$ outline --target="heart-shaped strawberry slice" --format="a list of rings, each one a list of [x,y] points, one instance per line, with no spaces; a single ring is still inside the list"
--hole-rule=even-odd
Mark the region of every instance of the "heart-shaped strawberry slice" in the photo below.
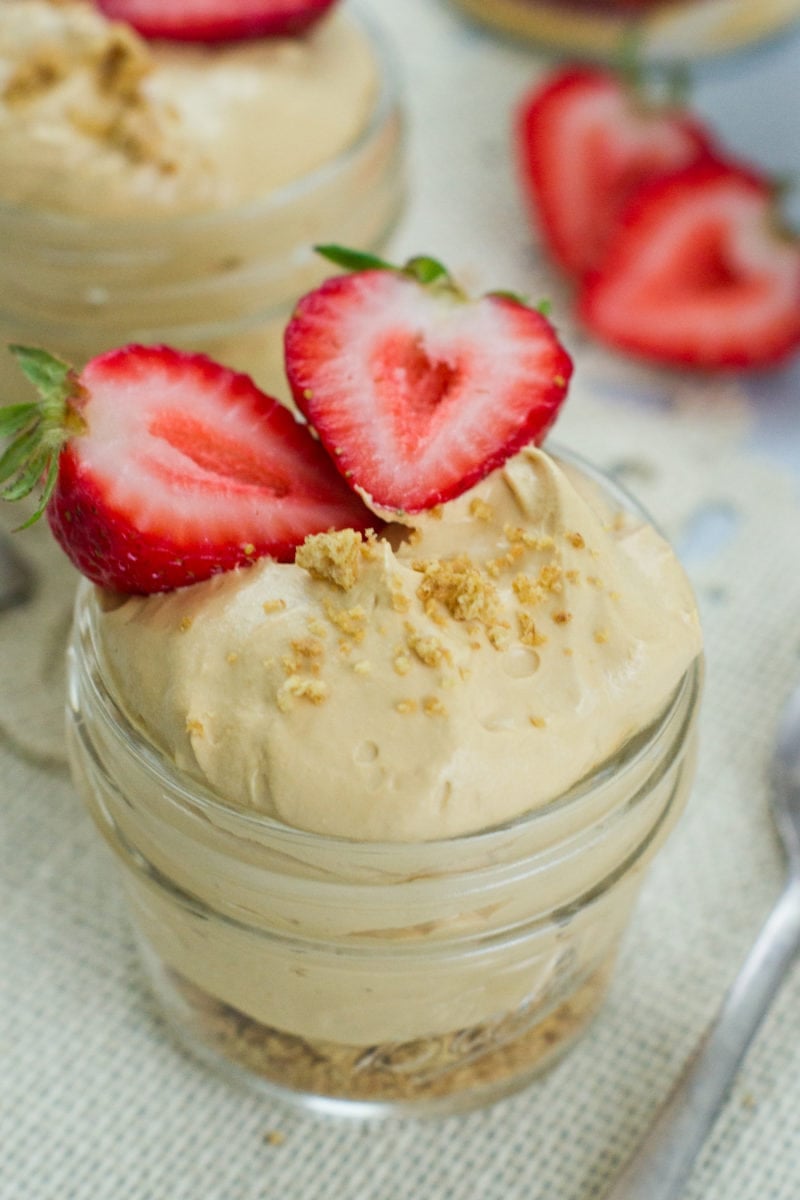
[[[297,35],[306,31],[332,7],[336,0],[97,0],[98,6],[108,17],[128,23],[145,37],[185,41],[201,41],[210,42]]]
[[[595,335],[623,350],[660,361],[704,367],[757,367],[778,362],[800,344],[800,239],[779,230],[770,183],[736,164],[707,161],[682,170],[644,187],[630,202],[600,270],[587,280],[579,300],[579,314]]]
[[[312,423],[342,475],[381,509],[417,512],[462,493],[523,446],[545,436],[565,396],[572,365],[545,316],[508,294],[489,294],[476,301],[468,299],[434,260],[417,258],[400,271],[385,264],[330,279],[300,302],[286,331],[286,367],[295,401]]]
[[[148,593],[178,588],[267,555],[292,562],[296,548],[310,534],[348,526],[362,531],[375,523],[373,516],[337,474],[321,446],[282,404],[261,392],[251,380],[203,357],[163,347],[128,346],[93,359],[79,374],[43,351],[14,348],[24,371],[40,390],[42,400],[0,409],[0,436],[15,437],[0,459],[1,495],[8,500],[21,499],[45,480],[42,501],[55,536],[78,569],[92,581],[121,592]]]
[[[522,187],[543,240],[555,261],[566,271],[580,276],[599,263],[621,210],[638,186],[659,174],[682,167],[711,153],[711,139],[699,121],[675,103],[650,103],[637,88],[613,72],[593,67],[568,66],[550,75],[523,98],[516,114],[515,136],[518,166]]]

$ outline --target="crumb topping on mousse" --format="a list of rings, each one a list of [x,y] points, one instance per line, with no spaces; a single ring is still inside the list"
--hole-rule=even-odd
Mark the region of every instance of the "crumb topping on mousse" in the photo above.
[[[659,714],[701,644],[692,593],[670,549],[652,528],[626,516],[620,521],[588,480],[530,448],[435,516],[420,514],[413,529],[392,527],[363,537],[351,529],[308,537],[289,565],[265,560],[191,587],[149,598],[131,597],[100,616],[100,638],[127,710],[182,768],[211,784],[231,805],[263,811],[297,827],[370,840],[415,840],[454,835],[509,819],[569,787]]]

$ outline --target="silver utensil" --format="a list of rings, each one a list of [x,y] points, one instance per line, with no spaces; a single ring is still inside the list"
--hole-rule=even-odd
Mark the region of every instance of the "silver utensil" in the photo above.
[[[787,700],[779,723],[771,767],[772,813],[786,854],[787,872],[784,889],[757,937],[718,1014],[691,1057],[641,1145],[618,1178],[604,1200],[678,1200],[708,1133],[721,1109],[746,1052],[800,946],[800,685]]]

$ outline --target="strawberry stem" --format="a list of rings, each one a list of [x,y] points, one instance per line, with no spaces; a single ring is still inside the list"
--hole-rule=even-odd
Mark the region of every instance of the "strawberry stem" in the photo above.
[[[316,252],[336,265],[353,272],[377,269],[398,270],[393,264],[368,253],[333,244],[314,245],[315,252]]]
[[[26,528],[41,517],[55,487],[61,450],[71,436],[86,429],[83,419],[70,402],[81,394],[80,384],[71,366],[43,350],[20,346],[9,346],[23,373],[39,392],[39,400],[25,404],[12,405],[0,410],[0,437],[12,439],[0,458],[0,497],[11,502],[23,499],[41,484],[41,493],[36,511],[20,528]]]

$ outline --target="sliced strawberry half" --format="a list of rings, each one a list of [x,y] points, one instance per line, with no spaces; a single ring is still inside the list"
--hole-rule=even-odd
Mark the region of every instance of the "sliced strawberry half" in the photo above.
[[[587,279],[579,301],[579,314],[590,331],[616,347],[659,361],[703,367],[747,368],[776,364],[800,345],[800,239],[779,230],[771,184],[746,169],[721,162],[704,162],[687,168],[641,189],[629,204],[601,269]]]
[[[565,271],[579,276],[599,263],[625,202],[643,182],[702,158],[711,153],[711,139],[700,123],[678,106],[649,106],[637,90],[612,72],[586,67],[569,67],[551,76],[522,99],[516,115],[515,136],[519,175],[534,220],[552,257]]]
[[[146,37],[185,41],[211,42],[298,35],[304,33],[332,7],[336,0],[96,0],[99,7],[109,18],[126,22]]]
[[[248,377],[232,372],[207,358],[160,347],[128,346],[92,360],[79,374],[42,351],[14,348],[22,367],[42,393],[41,401],[0,409],[0,433],[15,436],[0,461],[4,499],[20,499],[44,479],[43,502],[53,533],[77,568],[92,581],[120,592],[147,593],[174,589],[268,555],[292,561],[296,547],[310,534],[349,526],[364,531],[375,519],[340,478],[316,439],[277,401],[259,391]]]
[[[489,294],[476,301],[469,300],[439,264],[428,258],[413,259],[402,269],[336,248],[323,248],[336,263],[357,268],[352,274],[333,277],[300,301],[286,331],[286,368],[295,401],[311,422],[343,475],[381,509],[416,512],[457,496],[529,442],[543,439],[565,396],[572,365],[545,316],[508,294]]]

